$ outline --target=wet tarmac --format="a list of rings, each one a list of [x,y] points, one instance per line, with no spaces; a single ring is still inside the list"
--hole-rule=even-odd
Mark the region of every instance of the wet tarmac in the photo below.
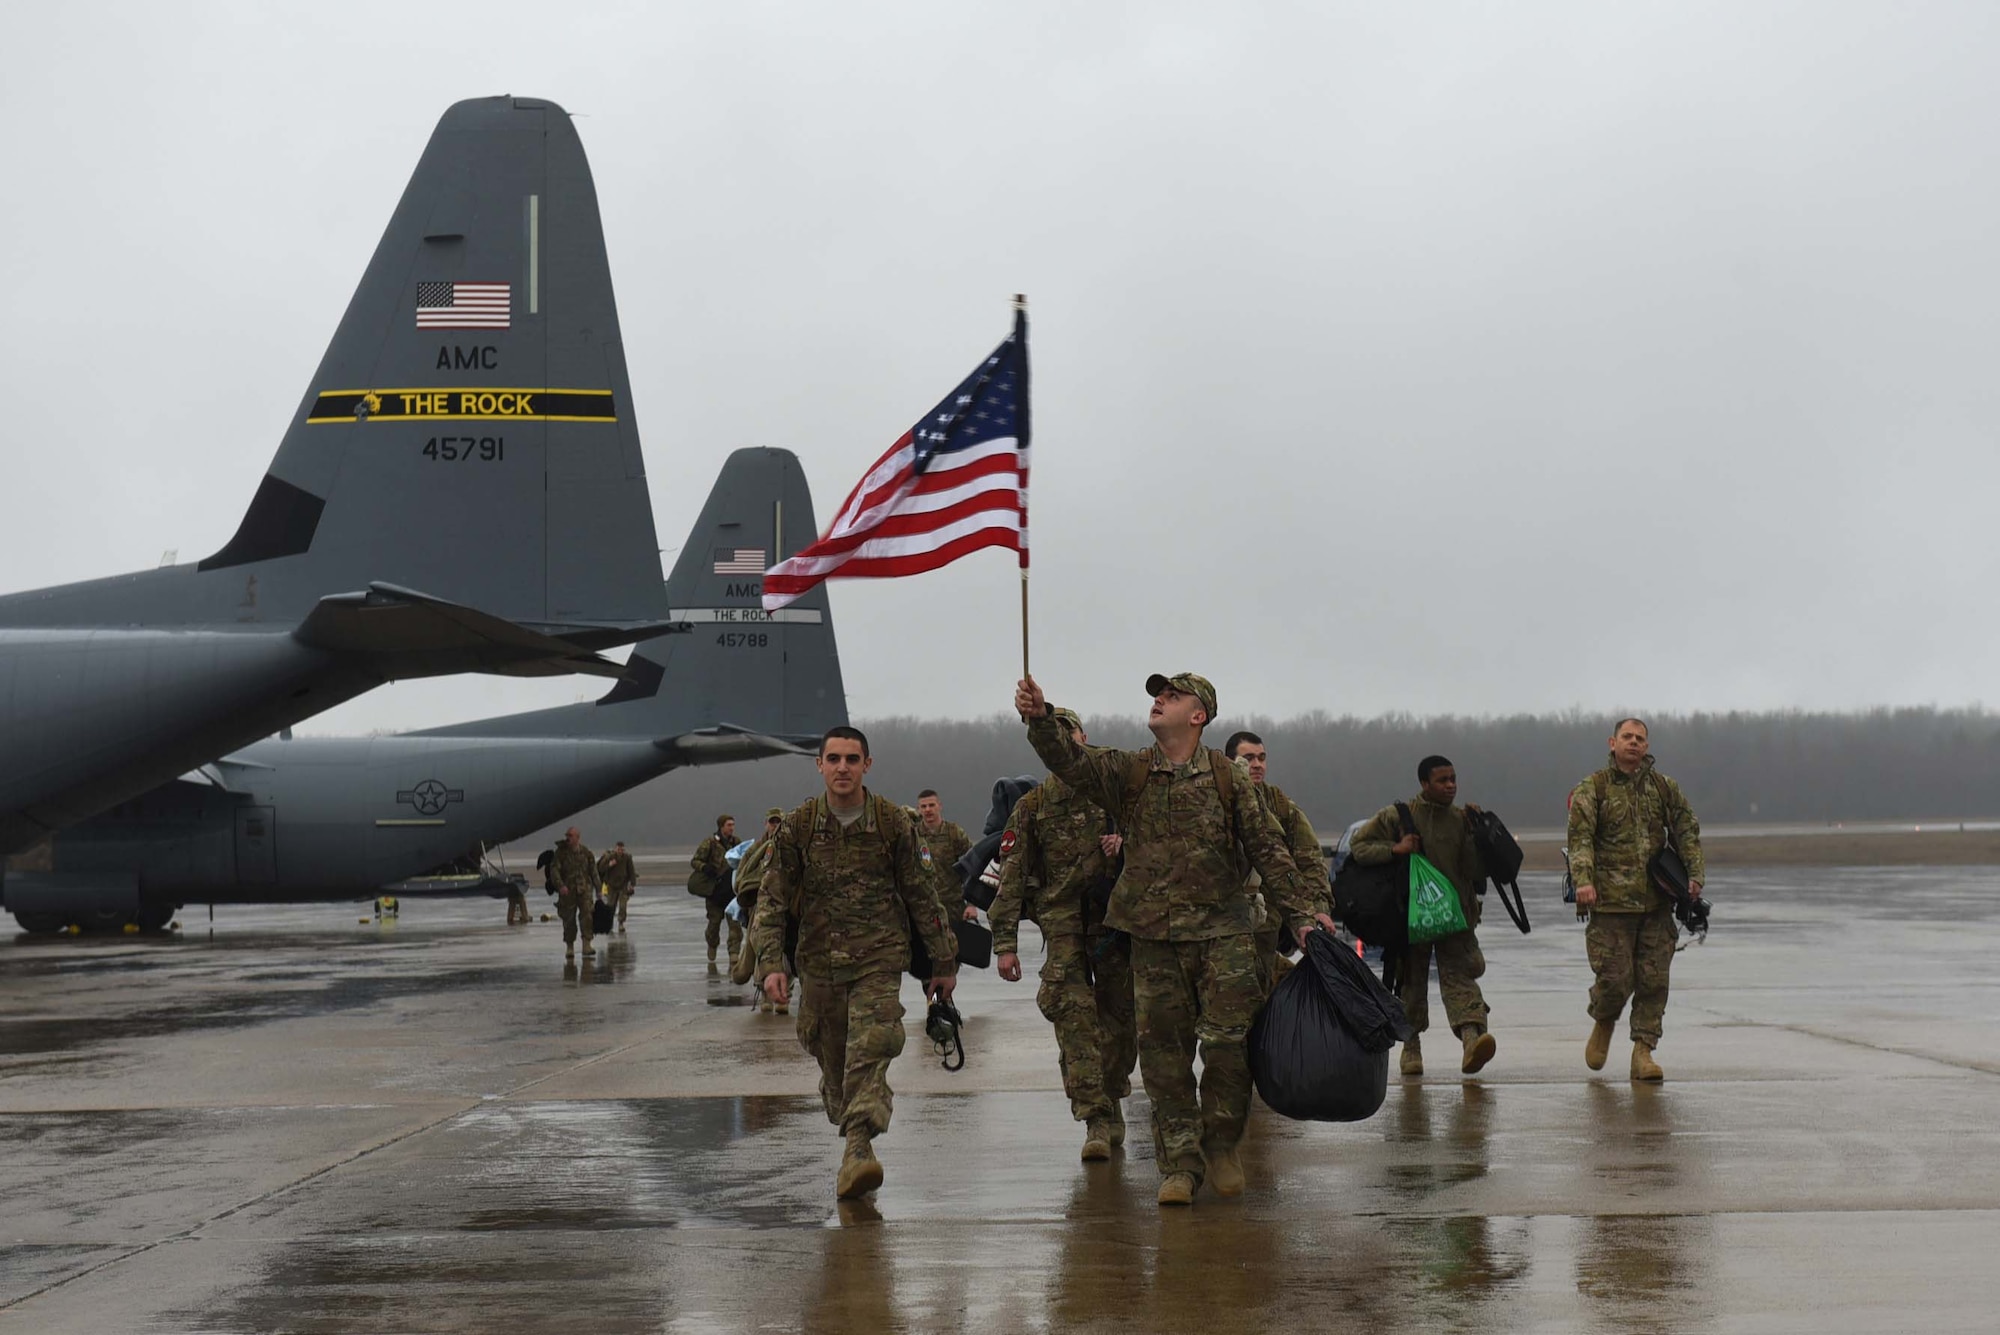
[[[1426,1080],[1396,1081],[1375,1119],[1343,1127],[1253,1117],[1244,1197],[1163,1214],[1146,1137],[1108,1165],[1082,1166],[1034,987],[976,973],[961,990],[971,1064],[943,1072],[913,1016],[879,1194],[853,1207],[831,1199],[838,1149],[788,1019],[758,1013],[703,961],[700,905],[677,889],[644,892],[628,934],[566,971],[557,923],[507,928],[501,902],[408,903],[400,921],[360,926],[355,906],[219,910],[213,937],[197,911],[180,939],[0,939],[0,1331],[1154,1331],[1321,1330],[1356,1323],[1371,1331],[1994,1331],[2000,1319],[2000,869],[1746,872],[1717,887],[1716,934],[1678,959],[1659,1088],[1629,1084],[1621,1045],[1604,1073],[1585,1071],[1582,937],[1544,877],[1527,887],[1537,930],[1521,938],[1499,913],[1482,931],[1499,1057],[1477,1082],[1460,1079],[1437,1034]]]

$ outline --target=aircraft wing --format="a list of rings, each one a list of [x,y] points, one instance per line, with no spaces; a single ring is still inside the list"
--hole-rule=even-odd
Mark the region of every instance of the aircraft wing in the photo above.
[[[416,591],[376,581],[367,590],[324,597],[292,634],[302,643],[334,653],[385,660],[384,673],[391,678],[469,670],[502,675],[538,676],[580,673],[616,678],[624,675],[624,667],[592,651],[662,634],[664,623],[634,622],[533,628]]]

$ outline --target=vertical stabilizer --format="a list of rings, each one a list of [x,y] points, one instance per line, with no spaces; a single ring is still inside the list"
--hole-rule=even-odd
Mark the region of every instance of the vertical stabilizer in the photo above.
[[[657,620],[660,607],[657,546],[594,185],[570,116],[551,102],[504,97],[458,102],[440,120],[237,534],[199,568],[238,587],[254,572],[259,621],[301,617],[323,595],[386,581],[515,621],[549,625]],[[333,169],[337,178],[382,167],[346,162]]]

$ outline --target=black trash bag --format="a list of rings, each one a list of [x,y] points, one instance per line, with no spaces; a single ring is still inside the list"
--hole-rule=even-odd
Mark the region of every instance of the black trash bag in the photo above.
[[[1248,1043],[1250,1064],[1258,1095],[1276,1113],[1295,1120],[1350,1122],[1367,1119],[1379,1109],[1386,1095],[1389,1048],[1414,1034],[1398,999],[1375,979],[1360,959],[1325,931],[1309,933],[1300,962],[1274,989],[1251,1030]]]
[[[594,901],[591,912],[592,935],[608,934],[613,929],[615,914],[614,907],[610,901],[599,898]]]
[[[984,828],[984,835],[954,864],[961,884],[964,901],[987,911],[997,895],[997,888],[983,883],[981,877],[988,865],[998,854],[1006,826],[1014,807],[1025,794],[1038,785],[1038,779],[1023,775],[996,780],[992,792],[992,802]]]

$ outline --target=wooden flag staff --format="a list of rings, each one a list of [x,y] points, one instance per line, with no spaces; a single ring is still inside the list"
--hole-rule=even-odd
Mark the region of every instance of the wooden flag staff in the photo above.
[[[1023,661],[1022,675],[1024,679],[1030,677],[1029,628],[1029,564],[1027,547],[1023,545],[1020,551],[1021,601],[1021,626]],[[1024,319],[1027,303],[1025,295],[1017,293],[1013,299],[1014,308],[1020,318]],[[1024,496],[1021,520],[1024,530],[1027,522]],[[1023,396],[1024,416],[1029,410],[1025,392]],[[1022,349],[1024,369],[1026,365],[1026,347]],[[1025,531],[1022,536],[1025,545],[1026,536]]]

